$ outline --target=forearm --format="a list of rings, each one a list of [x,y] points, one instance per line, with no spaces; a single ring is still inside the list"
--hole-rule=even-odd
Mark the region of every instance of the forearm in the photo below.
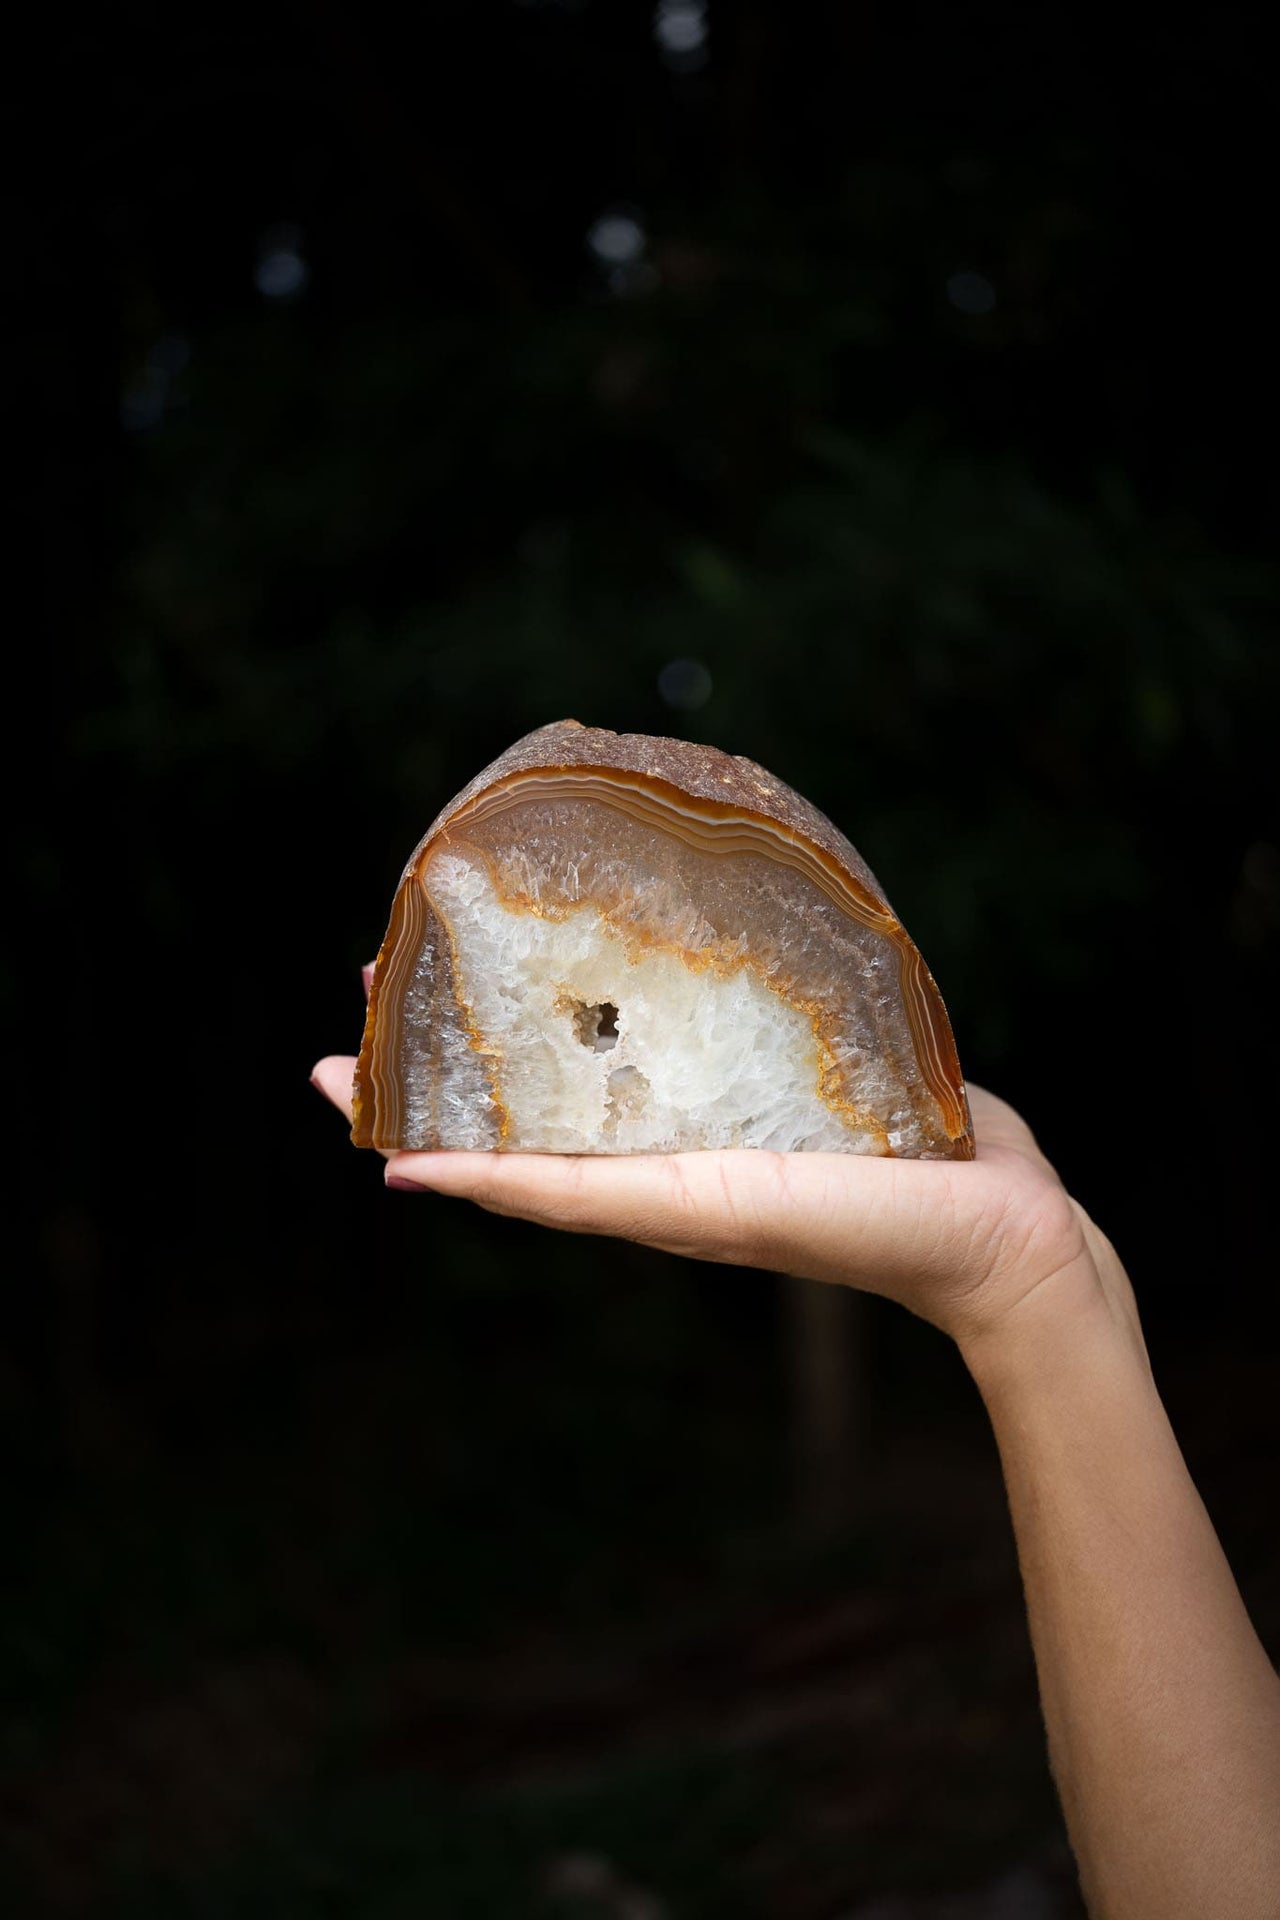
[[[1051,1761],[1089,1904],[1097,1920],[1273,1920],[1280,1911],[1280,1683],[1254,1632],[1208,1516],[1194,1488],[1151,1377],[1124,1277],[1116,1265],[1103,1291],[1070,1275],[1028,1308],[1006,1341],[966,1355],[990,1414],[1004,1470],[1025,1588]]]

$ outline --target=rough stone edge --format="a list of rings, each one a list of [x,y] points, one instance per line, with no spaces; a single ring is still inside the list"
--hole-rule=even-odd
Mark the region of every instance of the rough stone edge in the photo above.
[[[898,920],[878,880],[855,847],[824,813],[782,780],[745,756],[729,754],[716,747],[660,736],[614,732],[567,719],[545,725],[522,736],[479,773],[443,807],[405,865],[403,879],[413,871],[426,848],[457,811],[494,782],[515,773],[586,767],[617,769],[661,779],[691,797],[721,803],[770,820],[813,843],[846,870],[875,901]]]

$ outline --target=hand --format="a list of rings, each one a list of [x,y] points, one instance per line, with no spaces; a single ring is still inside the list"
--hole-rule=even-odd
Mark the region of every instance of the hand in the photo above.
[[[854,1155],[736,1150],[608,1157],[486,1152],[399,1152],[387,1156],[387,1183],[469,1199],[485,1209],[569,1231],[618,1236],[673,1253],[853,1286],[893,1298],[956,1339],[967,1354],[1027,1322],[1029,1304],[1106,1305],[1135,1332],[1136,1316],[1123,1272],[1103,1236],[1064,1188],[1021,1117],[1002,1099],[970,1087],[978,1154],[972,1162],[913,1161]],[[314,1082],[349,1117],[354,1059],[330,1056],[315,1067]]]

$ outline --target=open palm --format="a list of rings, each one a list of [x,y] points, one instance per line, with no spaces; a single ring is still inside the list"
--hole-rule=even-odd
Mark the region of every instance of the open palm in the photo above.
[[[589,1156],[473,1151],[388,1154],[387,1184],[465,1198],[490,1211],[569,1231],[621,1237],[673,1253],[853,1286],[891,1297],[964,1343],[995,1329],[1032,1294],[1069,1279],[1097,1286],[1096,1256],[1106,1244],[1038,1148],[1030,1129],[1011,1106],[983,1089],[969,1088],[978,1152],[969,1162],[915,1161],[842,1154],[728,1150],[659,1155]],[[320,1061],[313,1076],[320,1089],[349,1117],[355,1061],[338,1055]]]

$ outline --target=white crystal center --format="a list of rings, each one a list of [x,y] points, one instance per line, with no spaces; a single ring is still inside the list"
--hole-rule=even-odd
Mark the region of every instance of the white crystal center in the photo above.
[[[819,1096],[819,1050],[811,1019],[744,964],[727,971],[690,963],[678,951],[625,938],[590,901],[554,919],[504,902],[483,865],[443,851],[433,857],[425,876],[428,890],[452,937],[456,991],[488,1057],[497,1096],[510,1119],[504,1147],[583,1153],[623,1153],[747,1146],[779,1150],[875,1150],[875,1142],[847,1125]]]

